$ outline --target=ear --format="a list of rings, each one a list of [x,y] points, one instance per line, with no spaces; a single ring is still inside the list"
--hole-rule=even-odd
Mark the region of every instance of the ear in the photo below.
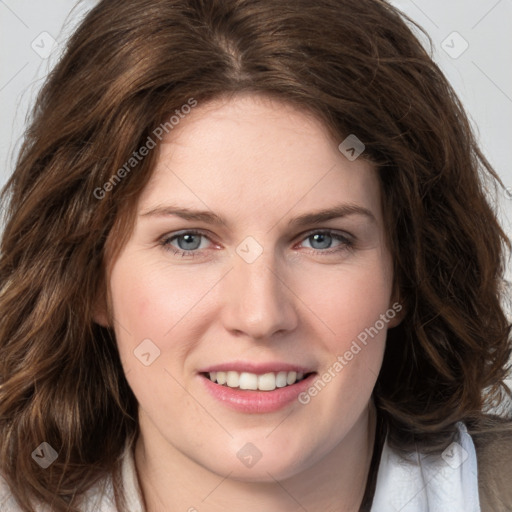
[[[105,310],[100,309],[95,307],[94,310],[93,314],[93,318],[94,322],[102,326],[102,327],[109,328],[110,326],[108,321],[108,317]]]
[[[98,324],[106,328],[111,327],[109,319],[108,308],[108,304],[104,282],[103,279],[97,293],[93,306],[93,321]]]
[[[393,328],[399,325],[403,320],[405,318],[406,312],[405,302],[401,298],[399,292],[395,292],[391,298],[388,310],[385,315],[389,318],[388,328]]]

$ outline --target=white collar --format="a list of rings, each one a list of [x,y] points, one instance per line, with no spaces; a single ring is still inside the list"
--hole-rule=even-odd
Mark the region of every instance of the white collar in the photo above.
[[[471,437],[467,432],[467,427],[461,422],[457,422],[457,439],[439,456],[428,456],[422,453],[414,452],[403,458],[389,447],[387,435],[383,446],[371,512],[481,512],[479,501],[477,463],[475,448]]]
[[[479,501],[476,453],[472,439],[463,423],[459,421],[457,425],[457,438],[440,456],[428,456],[419,452],[410,453],[404,458],[389,447],[387,434],[383,444],[371,512],[481,512]],[[143,512],[144,508],[136,472],[132,446],[127,445],[124,453],[122,465],[122,478],[127,508],[127,512]],[[111,482],[109,482],[107,493],[89,494],[89,498],[97,498],[87,502],[86,511],[117,512],[114,503]]]

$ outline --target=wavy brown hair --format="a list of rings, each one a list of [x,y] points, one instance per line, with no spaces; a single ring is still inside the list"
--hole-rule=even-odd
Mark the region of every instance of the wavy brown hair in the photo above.
[[[504,385],[511,351],[511,326],[502,309],[502,278],[509,241],[498,222],[486,192],[503,185],[480,150],[456,93],[408,26],[414,22],[381,0],[102,0],[83,20],[38,96],[14,172],[3,191],[6,213],[0,262],[0,470],[24,511],[31,511],[31,499],[50,504],[54,511],[77,510],[78,496],[105,474],[119,475],[119,462],[125,442],[138,436],[137,404],[123,373],[113,330],[94,323],[95,306],[104,299],[109,266],[129,235],[138,198],[150,177],[159,148],[152,151],[108,191],[104,186],[166,118],[193,98],[200,105],[215,98],[249,91],[289,103],[319,118],[338,142],[353,133],[367,145],[364,155],[379,171],[386,224],[394,262],[395,284],[406,312],[403,323],[389,331],[383,365],[373,394],[378,413],[389,429],[389,443],[404,450],[419,442],[425,450],[441,449],[450,442],[456,421],[464,421],[471,432],[505,427],[486,410],[511,391]],[[60,453],[56,461],[44,471],[31,458],[32,451],[45,440]],[[122,494],[116,477],[116,492],[121,504]]]

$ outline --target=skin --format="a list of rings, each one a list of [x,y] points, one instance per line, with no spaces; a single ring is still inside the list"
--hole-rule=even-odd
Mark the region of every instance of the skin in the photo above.
[[[137,205],[139,215],[131,236],[113,264],[109,280],[109,293],[118,345],[127,379],[139,403],[140,434],[135,447],[136,469],[148,511],[224,511],[237,507],[248,512],[265,510],[322,512],[357,511],[363,497],[375,435],[374,409],[371,395],[382,363],[387,329],[398,324],[396,316],[305,406],[297,401],[274,413],[235,412],[209,395],[197,372],[206,366],[234,360],[282,361],[311,367],[321,375],[350,348],[352,341],[392,306],[392,258],[387,248],[376,169],[362,158],[349,162],[321,123],[310,114],[269,98],[247,94],[200,104],[164,138],[154,172]],[[288,227],[288,221],[302,214],[348,202],[368,209],[375,219],[356,213],[299,228]],[[214,212],[225,219],[225,224],[215,225],[168,215],[144,215],[150,211],[170,204]],[[161,354],[147,367],[133,355],[143,339],[151,339]],[[264,252],[249,264],[235,250],[250,235]],[[260,460],[250,468],[241,463],[236,454],[249,441],[263,454]],[[311,235],[327,230],[350,238],[353,248],[335,238],[317,241]],[[205,231],[186,246],[183,238],[168,239],[191,228]],[[185,251],[192,246],[196,256],[173,254],[172,249]],[[98,321],[106,325],[108,314],[98,313]]]

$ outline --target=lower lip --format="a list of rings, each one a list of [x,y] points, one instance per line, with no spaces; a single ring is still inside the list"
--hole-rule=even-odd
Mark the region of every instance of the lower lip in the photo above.
[[[292,385],[270,391],[257,391],[241,390],[222,385],[212,382],[209,378],[202,374],[199,375],[209,393],[215,398],[227,406],[237,411],[248,413],[268,413],[277,411],[289,405],[297,400],[298,395],[310,387],[317,374],[313,373],[300,381]]]

